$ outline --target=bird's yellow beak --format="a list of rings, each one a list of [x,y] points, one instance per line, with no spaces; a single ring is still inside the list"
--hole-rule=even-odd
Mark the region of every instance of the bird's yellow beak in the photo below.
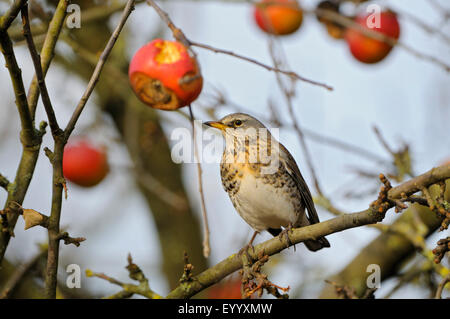
[[[227,127],[228,129],[228,126],[219,121],[211,121],[203,123],[208,126],[216,128],[222,131],[224,131]]]

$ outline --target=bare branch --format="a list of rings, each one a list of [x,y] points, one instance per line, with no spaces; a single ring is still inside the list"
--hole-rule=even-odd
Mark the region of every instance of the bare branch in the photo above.
[[[10,26],[13,21],[17,16],[22,7],[26,4],[28,0],[15,0],[14,2],[4,15],[0,17],[0,32],[6,31]]]
[[[435,299],[441,299],[442,297],[442,293],[447,283],[448,284],[450,281],[450,274],[445,277],[443,281],[440,283],[436,292]]]
[[[437,65],[444,69],[445,71],[450,72],[450,65],[443,61],[437,58],[424,53],[420,52],[406,44],[392,37],[390,37],[380,32],[375,31],[364,27],[360,25],[351,19],[338,13],[331,10],[321,9],[318,8],[309,13],[316,14],[321,17],[328,19],[344,27],[354,29],[366,36],[393,46],[401,47],[402,48],[409,53],[419,58],[427,61]]]
[[[67,12],[66,10],[69,3],[69,0],[60,0],[57,6],[54,14],[50,22],[41,51],[41,66],[43,75],[42,78],[44,78],[49,68],[51,62],[53,58],[56,44],[57,40],[58,42],[60,32],[64,25],[64,22]],[[32,119],[34,120],[35,116],[36,108],[40,92],[39,87],[38,80],[35,74],[28,91],[28,99],[29,107]]]
[[[106,275],[102,273],[95,273],[90,270],[86,270],[86,277],[95,277],[100,278],[109,282],[115,285],[122,287],[123,290],[113,295],[106,298],[107,299],[117,299],[128,298],[135,294],[143,296],[150,299],[162,299],[163,297],[152,290],[150,288],[148,280],[140,268],[135,264],[133,262],[130,253],[128,256],[128,264],[126,268],[129,272],[129,276],[130,278],[139,282],[139,285],[127,284]]]
[[[0,48],[4,56],[5,60],[11,79],[14,88],[14,92],[16,100],[16,104],[19,112],[22,128],[21,136],[22,138],[22,142],[27,146],[33,145],[35,134],[31,116],[29,109],[22,77],[22,73],[17,63],[11,41],[6,31],[0,31]]]
[[[197,173],[198,177],[199,189],[201,201],[202,214],[204,230],[203,250],[203,254],[205,258],[209,257],[211,248],[210,247],[210,234],[207,213],[204,192],[203,192],[202,169],[198,152],[198,148],[196,138],[195,124],[195,120],[191,105],[188,106],[189,109],[190,119],[192,127],[193,140],[195,157],[197,160]]]
[[[1,174],[0,175],[0,187],[5,188],[3,189],[7,190],[8,186],[10,183],[8,179]]]
[[[128,17],[134,9],[135,0],[129,0],[123,12],[119,23],[114,31],[101,55],[88,84],[88,85],[73,114],[70,120],[65,129],[65,139],[67,140],[75,127],[77,121],[97,83],[101,74],[103,67],[113,48],[115,43],[119,36],[123,28]]]
[[[22,7],[21,12],[24,35],[31,55],[35,70],[38,84],[45,110],[46,111],[51,131],[54,136],[57,135],[60,130],[49,95],[45,82],[43,68],[42,70],[41,60],[35,46],[31,32],[29,19],[28,12],[28,6],[27,4]]]
[[[64,131],[54,136],[55,145],[53,152],[49,152],[49,157],[53,167],[53,178],[52,205],[48,228],[49,245],[45,278],[45,293],[47,298],[52,299],[56,298],[57,275],[59,252],[59,242],[62,238],[60,232],[60,222],[62,202],[62,193],[65,186],[65,182],[62,169],[62,162],[64,146],[75,127],[76,123],[99,79],[102,70],[127,19],[134,8],[135,0],[128,0],[128,1],[118,25],[111,36],[104,50],[101,55],[92,75],[87,87],[70,120]],[[81,242],[76,240],[66,237],[66,243],[70,243]]]
[[[302,242],[309,239],[313,239],[321,237],[348,229],[374,223],[380,222],[384,217],[384,213],[377,210],[381,207],[383,212],[388,208],[393,207],[392,200],[401,198],[402,193],[410,195],[420,190],[414,185],[423,185],[427,187],[431,185],[450,178],[450,163],[431,170],[396,187],[394,187],[387,192],[387,202],[378,203],[378,209],[375,205],[365,211],[349,214],[345,214],[329,220],[316,224],[300,228],[294,229],[289,234],[290,245]],[[233,254],[214,266],[196,276],[188,283],[183,283],[168,294],[167,298],[188,298],[217,282],[228,275],[242,267],[242,258],[237,254]],[[273,255],[287,248],[286,243],[281,241],[277,238],[273,238],[256,246],[255,245],[254,250],[249,250],[249,254],[252,259],[256,260],[259,254]]]
[[[164,11],[152,0],[147,0],[148,4],[153,7],[160,17],[167,25],[171,29],[173,36],[176,40],[180,42],[187,47],[195,46],[201,48],[206,49],[213,52],[218,53],[229,55],[234,57],[257,65],[266,69],[277,73],[281,73],[295,79],[314,85],[322,87],[328,90],[333,90],[332,86],[303,77],[292,71],[288,71],[279,69],[268,65],[251,58],[232,52],[232,51],[216,48],[209,45],[199,43],[191,40],[186,37],[182,30],[175,26],[168,14]]]

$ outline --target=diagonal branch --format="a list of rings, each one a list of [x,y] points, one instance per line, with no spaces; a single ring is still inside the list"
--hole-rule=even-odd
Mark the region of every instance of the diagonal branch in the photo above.
[[[36,74],[37,81],[46,113],[48,118],[49,123],[53,136],[56,136],[60,130],[49,95],[47,88],[45,83],[44,74],[41,63],[41,59],[36,49],[31,32],[28,11],[28,6],[27,4],[22,7],[21,12],[24,36],[26,40],[34,66]]]
[[[65,181],[63,176],[62,163],[64,147],[67,141],[75,127],[76,123],[99,79],[102,70],[127,19],[134,8],[135,0],[128,0],[128,1],[118,25],[114,31],[101,55],[92,75],[87,87],[70,120],[65,130],[57,133],[54,137],[55,144],[53,152],[47,149],[46,153],[52,163],[53,172],[52,206],[48,226],[48,236],[49,244],[45,277],[45,294],[47,298],[52,299],[56,297],[57,276],[59,255],[59,243],[61,239],[60,232],[60,223],[62,203],[62,192],[65,187]]]
[[[147,0],[147,2],[157,13],[160,17],[167,25],[172,32],[173,36],[176,40],[180,42],[187,47],[195,46],[201,48],[217,53],[228,55],[254,64],[264,68],[269,71],[283,74],[295,79],[314,85],[319,86],[331,91],[333,88],[329,85],[306,78],[292,71],[282,70],[276,67],[271,66],[263,63],[252,58],[247,57],[233,52],[232,51],[216,48],[212,46],[192,41],[186,37],[182,30],[175,26],[167,13],[163,10],[152,0]]]
[[[7,190],[10,183],[8,179],[4,176],[1,173],[0,176],[0,187],[5,188],[3,189]]]
[[[18,65],[14,52],[11,40],[10,39],[6,30],[0,30],[0,49],[4,56],[5,60],[11,79],[13,85],[16,102],[20,117],[22,128],[21,137],[24,144],[28,146],[33,145],[35,134],[33,125],[29,109],[22,77],[22,72]]]
[[[118,38],[120,33],[123,28],[128,17],[134,9],[135,0],[129,0],[123,12],[119,23],[114,31],[101,55],[88,84],[88,85],[73,114],[69,122],[66,127],[65,131],[65,135],[66,141],[74,129],[77,121],[86,104],[98,81],[103,68],[109,55],[113,48],[115,43]]]
[[[355,213],[347,214],[316,224],[300,228],[294,229],[289,234],[290,246],[307,240],[321,237],[352,228],[379,222],[384,219],[384,213],[379,211],[377,206],[372,206],[364,211]],[[188,298],[217,282],[242,267],[242,258],[237,254],[233,254],[214,266],[196,276],[188,283],[183,283],[169,293],[167,298]],[[376,204],[382,204],[384,209],[392,208],[395,205],[393,200],[401,198],[401,194],[405,193],[409,195],[420,190],[415,185],[421,185],[427,187],[450,178],[450,163],[433,169],[396,187],[390,189],[387,193],[386,202]],[[287,248],[285,242],[281,241],[277,238],[273,238],[255,246],[253,250],[248,251],[249,256],[254,260],[261,254],[273,255]]]
[[[66,9],[67,9],[70,0],[60,0],[57,6],[54,14],[50,22],[41,51],[41,62],[43,77],[44,79],[49,67],[51,62],[53,58],[54,54],[55,47],[59,37],[59,35],[64,25],[65,18],[67,13]],[[33,79],[29,88],[28,95],[28,99],[29,107],[32,119],[34,120],[35,116],[36,108],[40,92],[38,82],[36,74]]]
[[[45,133],[46,123],[42,121],[39,132],[35,133],[34,137],[31,141],[25,138],[22,139],[23,151],[14,181],[14,187],[10,192],[4,208],[10,207],[10,204],[14,202],[22,204],[32,178],[40,151],[43,133]],[[48,69],[54,53],[54,48],[66,14],[66,9],[68,4],[68,0],[60,0],[50,24],[42,51],[41,61],[44,75]],[[29,111],[23,110],[24,115],[31,113],[31,118],[30,122],[32,123],[34,119],[34,115],[39,95],[39,87],[36,80],[31,83],[27,99]],[[9,243],[10,237],[10,232],[0,232],[0,261],[2,260]],[[13,230],[16,223],[18,214],[12,214],[8,219],[8,227]],[[25,106],[25,102],[21,103]],[[22,136],[27,137],[23,133]]]
[[[13,21],[17,16],[22,7],[26,4],[28,0],[15,0],[14,2],[4,15],[0,17],[0,31],[5,31],[9,28]]]

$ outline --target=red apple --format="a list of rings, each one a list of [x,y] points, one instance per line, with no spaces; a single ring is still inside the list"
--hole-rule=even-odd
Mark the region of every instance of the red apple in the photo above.
[[[392,48],[392,46],[384,42],[365,36],[359,30],[348,28],[345,37],[352,54],[358,61],[369,64],[376,63],[382,60],[388,55]],[[380,12],[380,22],[379,27],[374,27],[370,30],[376,31],[398,40],[400,33],[400,27],[395,13],[390,11]],[[372,14],[362,16],[358,16],[355,21],[365,28],[370,29],[368,25],[369,20],[371,20]]]
[[[301,26],[303,18],[303,12],[296,0],[262,0],[255,4],[254,13],[254,17],[257,24],[262,30],[268,33],[278,35],[285,35],[293,33]]]
[[[173,110],[188,105],[198,97],[202,89],[203,81],[198,64],[195,58],[191,57],[186,47],[182,44],[176,41],[168,41],[160,39],[155,39],[142,47],[138,50],[132,59],[129,66],[129,77],[132,88],[140,100],[146,104],[154,108],[166,110]]]
[[[109,166],[107,160],[107,156],[104,150],[93,145],[86,140],[82,139],[77,141],[69,142],[65,147],[63,157],[63,174],[66,179],[80,186],[89,187],[99,184],[106,176],[109,170]]]

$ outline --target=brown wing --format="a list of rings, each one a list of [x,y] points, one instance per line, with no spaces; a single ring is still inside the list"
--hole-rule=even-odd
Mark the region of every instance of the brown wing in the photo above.
[[[306,208],[308,213],[307,216],[308,219],[311,224],[320,223],[319,218],[313,202],[312,196],[308,187],[294,159],[287,149],[280,143],[279,143],[281,155],[284,160],[285,166],[286,169],[295,182]]]

